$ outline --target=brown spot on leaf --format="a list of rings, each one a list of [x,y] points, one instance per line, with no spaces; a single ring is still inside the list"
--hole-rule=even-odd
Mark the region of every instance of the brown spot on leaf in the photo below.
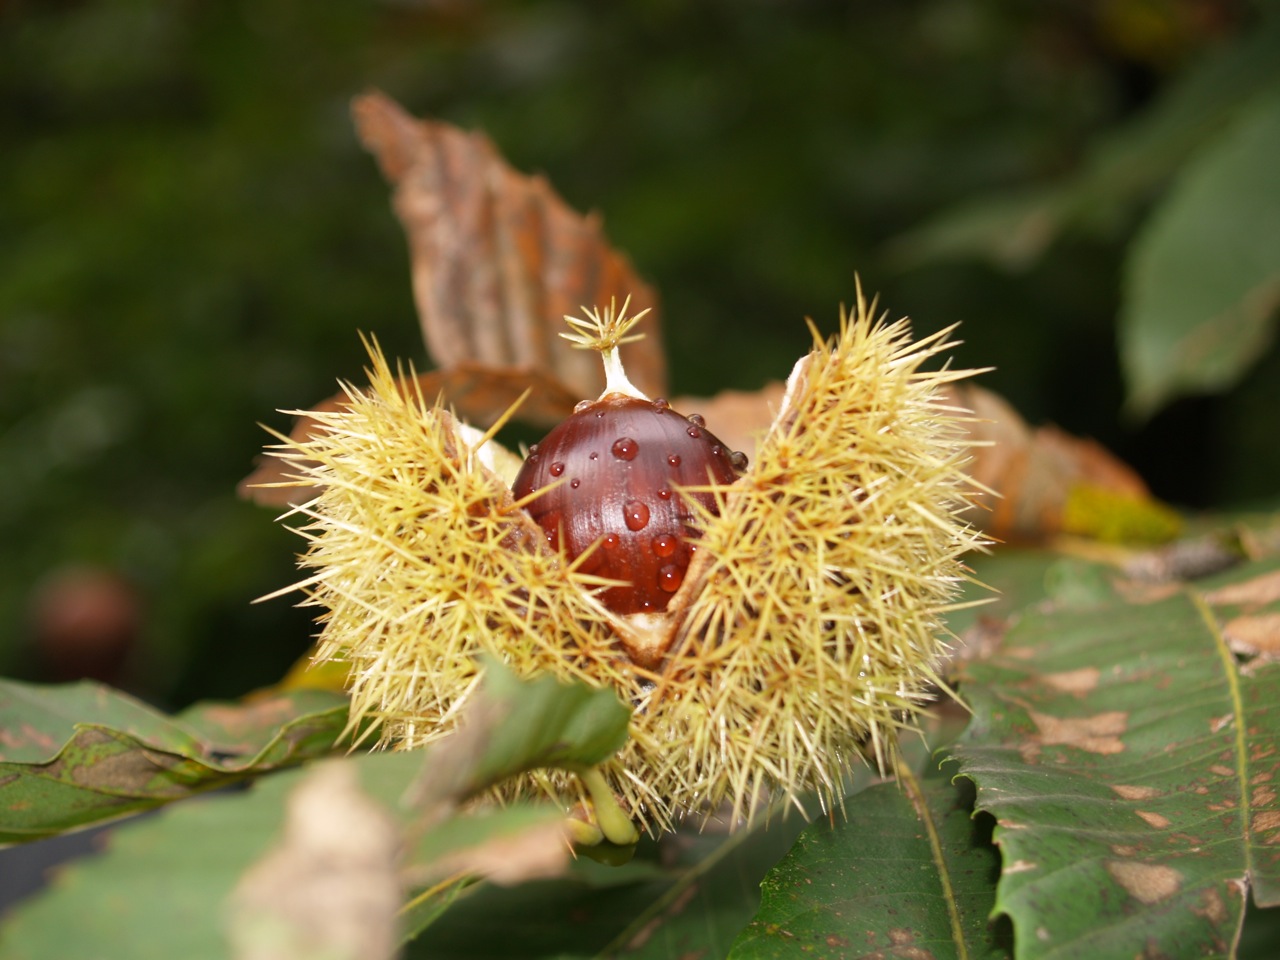
[[[1237,653],[1258,655],[1271,659],[1280,658],[1280,613],[1267,613],[1263,614],[1249,614],[1236,617],[1226,623],[1223,628],[1223,633],[1231,649]]]
[[[1234,777],[1236,772],[1234,768],[1219,764],[1214,764],[1209,767],[1210,772],[1222,777]]]
[[[1201,893],[1200,906],[1192,909],[1194,913],[1208,920],[1215,926],[1222,926],[1228,920],[1228,911],[1220,893],[1214,888],[1208,888]]]
[[[1253,818],[1252,831],[1256,834],[1272,831],[1271,835],[1265,838],[1262,842],[1268,845],[1275,845],[1280,843],[1280,810],[1265,810],[1255,814]]]
[[[825,941],[829,947],[836,948],[848,948],[849,942],[847,938],[833,934],[826,936]]]
[[[1093,753],[1108,755],[1119,753],[1125,749],[1120,737],[1127,729],[1128,712],[1122,711],[1109,711],[1085,717],[1061,718],[1028,710],[1030,717],[1037,726],[1041,745],[1061,745],[1070,746]]]
[[[1030,861],[1020,859],[1004,867],[1001,872],[1005,875],[1038,869],[1038,864]]]
[[[1275,789],[1268,786],[1258,786],[1253,792],[1251,796],[1251,805],[1258,808],[1268,807],[1274,804],[1277,796]]]
[[[1124,860],[1122,861],[1108,861],[1105,866],[1113,879],[1133,897],[1144,904],[1151,905],[1165,900],[1178,893],[1181,888],[1182,874],[1168,866]]]
[[[0,728],[0,748],[6,748],[10,750],[25,748],[33,744],[43,750],[47,750],[51,755],[57,751],[59,743],[45,732],[25,722],[16,730]],[[5,759],[5,752],[0,749],[0,759]]]
[[[1160,814],[1153,812],[1140,810],[1135,812],[1137,815],[1152,826],[1161,829],[1169,826],[1170,820],[1166,817]]]
[[[1111,847],[1112,852],[1118,857],[1127,858],[1134,856],[1140,848],[1133,845],[1120,845],[1118,844]]]
[[[1129,800],[1141,800],[1150,799],[1161,795],[1162,792],[1153,787],[1132,785],[1112,785],[1111,788],[1115,793],[1124,799]]]
[[[1263,606],[1280,600],[1280,570],[1269,572],[1242,582],[1227,585],[1204,594],[1205,601],[1212,605]]]
[[[1081,697],[1097,688],[1100,677],[1100,670],[1095,667],[1087,667],[1082,669],[1047,674],[1043,676],[1044,682],[1055,689]]]

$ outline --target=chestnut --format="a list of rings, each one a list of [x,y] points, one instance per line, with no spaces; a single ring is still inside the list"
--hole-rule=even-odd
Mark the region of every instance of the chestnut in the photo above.
[[[551,546],[574,561],[587,552],[582,571],[626,584],[605,589],[600,598],[607,608],[620,615],[663,612],[682,582],[697,543],[699,511],[718,516],[718,500],[708,486],[732,484],[746,465],[746,456],[727,449],[696,414],[685,418],[666,403],[613,392],[596,401],[585,402],[530,450],[512,488],[516,499],[527,502],[524,509],[543,530]]]

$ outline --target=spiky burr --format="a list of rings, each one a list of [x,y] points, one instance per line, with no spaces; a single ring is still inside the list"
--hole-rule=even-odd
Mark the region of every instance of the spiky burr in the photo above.
[[[574,415],[610,421],[598,435],[571,427],[542,441],[524,464],[426,398],[405,391],[375,346],[368,390],[350,389],[346,408],[316,416],[323,428],[309,440],[286,443],[278,454],[298,463],[299,483],[321,489],[303,508],[307,602],[324,610],[320,656],[350,663],[353,722],[373,720],[382,744],[412,749],[448,732],[476,682],[478,654],[491,652],[525,675],[544,672],[615,689],[634,709],[630,740],[591,780],[598,801],[602,779],[646,829],[663,830],[685,816],[710,816],[727,801],[732,821],[751,820],[766,799],[816,792],[825,805],[840,802],[845,774],[868,755],[885,770],[893,767],[897,729],[908,725],[937,683],[946,634],[943,617],[965,576],[962,558],[981,538],[957,517],[973,490],[965,474],[964,412],[947,406],[941,388],[969,373],[925,365],[951,346],[947,330],[913,343],[907,322],[885,323],[859,292],[855,312],[795,366],[776,420],[748,466],[713,441],[693,446],[692,473],[662,474],[668,453],[666,425],[705,429],[630,388],[615,355],[636,320],[611,308],[574,321],[572,338],[601,353],[610,377],[604,394]],[[530,773],[512,792],[550,792],[568,805],[586,794],[568,773]],[[652,589],[663,575],[650,556],[669,532],[684,550],[674,590]],[[627,529],[631,502],[645,506],[647,519],[611,548],[631,551],[625,563],[604,562],[610,534]],[[628,439],[665,458],[630,471]],[[633,491],[669,489],[672,512],[655,519],[654,503]],[[643,441],[620,428],[621,418],[642,415],[647,425]],[[591,452],[619,461],[614,472],[589,470]]]

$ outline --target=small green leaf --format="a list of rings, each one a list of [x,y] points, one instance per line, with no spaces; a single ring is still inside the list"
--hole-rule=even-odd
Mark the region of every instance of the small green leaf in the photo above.
[[[734,945],[732,958],[839,957],[869,955],[950,958],[1009,957],[990,919],[1000,861],[987,831],[972,816],[972,791],[952,784],[949,777],[934,770],[923,778],[905,772],[902,785],[887,782],[866,790],[849,803],[848,820],[819,821],[806,829],[790,852],[764,880],[762,908]]]
[[[0,722],[5,733],[0,746],[0,844],[30,840],[133,813],[330,751],[348,719],[345,697],[316,690],[279,693],[246,703],[198,705],[176,717],[168,717],[122,693],[90,682],[50,687],[0,680]]]
[[[1276,159],[1280,154],[1280,86],[1252,100],[1229,130],[1184,169],[1172,191],[1135,240],[1128,259],[1125,298],[1120,320],[1121,352],[1129,388],[1128,406],[1134,413],[1147,417],[1176,395],[1224,389],[1235,383],[1267,346],[1280,297],[1280,185],[1276,178]]]
[[[517,773],[538,768],[571,768],[593,766],[613,755],[625,743],[631,711],[609,690],[589,687],[583,684],[562,685],[549,675],[522,682],[498,660],[486,659],[480,702],[472,713],[472,723],[483,713],[489,734],[485,753],[475,758],[470,789],[472,793]]]

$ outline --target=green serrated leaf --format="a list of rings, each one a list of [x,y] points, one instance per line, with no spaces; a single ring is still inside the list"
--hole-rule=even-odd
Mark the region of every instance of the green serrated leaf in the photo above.
[[[1248,882],[1267,903],[1274,894],[1276,860],[1273,843],[1280,814],[1270,783],[1280,763],[1280,667],[1258,659],[1240,671],[1205,600],[1184,591],[1160,602],[1130,605],[1119,599],[1067,608],[1026,610],[989,661],[969,664],[962,688],[974,711],[972,724],[953,752],[977,787],[977,808],[997,817],[995,838],[1004,858],[995,907],[1012,918],[1019,958],[1127,958],[1150,950],[1174,957],[1226,954],[1239,929]],[[1233,582],[1260,575],[1258,564],[1228,574]]]
[[[923,778],[904,771],[903,785],[884,783],[862,792],[850,806],[847,820],[821,821],[807,828],[791,851],[765,879],[761,909],[733,946],[732,958],[841,957],[860,955],[921,956],[967,960],[1010,956],[990,918],[1000,862],[986,829],[972,818],[972,794],[935,770]]]
[[[198,705],[176,717],[168,717],[120,692],[90,682],[51,687],[0,680],[0,719],[6,732],[0,750],[0,843],[25,842],[146,809],[331,751],[347,720],[346,698],[317,690],[280,693],[248,703]]]
[[[1135,241],[1128,260],[1125,299],[1120,318],[1121,353],[1129,390],[1128,406],[1133,413],[1146,417],[1178,394],[1225,389],[1236,382],[1271,341],[1273,320],[1280,302],[1280,188],[1275,175],[1276,156],[1280,156],[1280,86],[1251,100],[1231,128],[1185,168],[1172,191]]]

